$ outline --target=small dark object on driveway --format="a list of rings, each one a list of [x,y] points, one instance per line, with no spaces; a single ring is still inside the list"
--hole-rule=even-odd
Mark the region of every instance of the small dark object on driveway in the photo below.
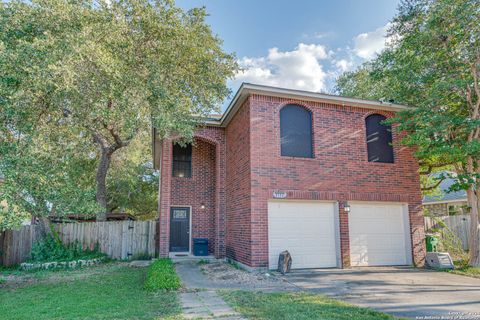
[[[279,254],[278,267],[278,271],[283,274],[290,272],[292,261],[292,259],[290,254],[288,251],[284,251]]]

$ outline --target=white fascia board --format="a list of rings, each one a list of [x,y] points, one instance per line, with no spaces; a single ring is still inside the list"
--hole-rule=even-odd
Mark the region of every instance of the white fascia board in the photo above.
[[[412,107],[393,103],[367,100],[313,92],[260,85],[245,83],[242,84],[231,101],[222,117],[218,120],[208,120],[204,123],[208,125],[226,127],[237,111],[249,95],[254,94],[279,97],[295,100],[302,100],[320,102],[330,103],[344,106],[348,106],[396,112],[404,110],[411,109]]]

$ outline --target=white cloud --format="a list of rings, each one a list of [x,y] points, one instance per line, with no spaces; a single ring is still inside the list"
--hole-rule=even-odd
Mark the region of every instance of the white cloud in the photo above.
[[[369,32],[360,34],[354,38],[354,51],[356,55],[364,59],[368,60],[374,58],[376,54],[380,53],[384,49],[386,41],[388,41],[387,37],[387,31],[390,26],[389,22],[385,26],[377,28],[376,30]]]
[[[331,53],[327,51],[325,47],[321,45],[300,43],[293,51],[282,51],[277,48],[270,48],[267,56],[255,58],[245,57],[238,62],[244,70],[238,73],[235,80],[239,82],[248,82],[267,85],[314,91],[318,92],[326,89],[325,84],[325,78],[327,75],[320,61],[328,58]]]
[[[351,69],[353,65],[353,60],[341,59],[339,60],[334,61],[334,65],[338,68],[339,71],[343,72],[347,71]]]
[[[312,39],[313,44],[300,43],[291,51],[283,51],[276,47],[270,48],[265,56],[255,57],[244,57],[238,61],[243,70],[238,72],[232,84],[234,86],[244,82],[311,91],[316,92],[330,92],[334,86],[336,79],[344,72],[353,70],[364,61],[374,58],[376,54],[382,51],[387,40],[386,33],[390,25],[388,24],[373,31],[360,34],[353,38],[353,48],[347,45],[328,50],[326,46],[317,43],[330,33],[315,33],[316,40]]]

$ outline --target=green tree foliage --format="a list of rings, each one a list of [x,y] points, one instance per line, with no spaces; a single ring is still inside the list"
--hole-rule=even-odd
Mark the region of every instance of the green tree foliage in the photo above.
[[[345,74],[338,80],[338,90],[340,94],[375,99],[394,100],[417,108],[399,113],[394,121],[398,123],[398,130],[408,133],[402,142],[415,147],[424,174],[429,174],[437,168],[453,167],[458,175],[453,176],[457,182],[451,189],[463,189],[467,190],[472,219],[470,255],[470,264],[479,265],[478,222],[480,179],[480,3],[476,0],[410,0],[402,2],[389,32],[392,41],[376,59],[362,66],[357,71]]]
[[[112,161],[112,167],[107,180],[108,192],[108,212],[125,212],[136,216],[141,219],[149,219],[157,216],[159,179],[158,172],[153,169],[151,148],[150,150],[151,141],[150,132],[144,134],[140,134],[133,140],[129,146],[119,151]]]
[[[43,129],[38,127],[34,134],[20,134],[0,140],[0,170],[5,178],[0,186],[0,202],[4,202],[4,211],[0,215],[0,230],[15,227],[32,216],[41,217],[65,212],[70,213],[89,213],[94,214],[100,210],[95,200],[95,183],[94,174],[96,165],[95,150],[81,135],[73,135],[66,124],[57,123]]]
[[[126,147],[143,131],[150,130],[153,123],[160,136],[179,135],[188,140],[193,136],[193,129],[207,114],[217,110],[220,103],[229,93],[225,80],[233,75],[237,67],[234,57],[222,51],[220,39],[213,34],[205,21],[205,9],[195,9],[185,12],[175,6],[174,1],[164,0],[150,1],[146,0],[86,1],[41,0],[27,1],[15,0],[0,3],[0,135],[2,146],[0,162],[7,182],[14,180],[9,175],[20,174],[26,162],[40,161],[37,171],[41,173],[38,178],[21,185],[8,183],[10,202],[29,210],[31,204],[47,206],[37,213],[49,212],[49,206],[88,196],[89,187],[75,192],[76,178],[85,181],[92,178],[84,176],[93,158],[96,166],[95,197],[98,205],[97,220],[105,220],[108,200],[107,178],[114,154]],[[50,135],[63,125],[65,136],[55,140]],[[52,202],[45,187],[49,187],[61,201]],[[80,161],[80,170],[70,170],[66,165],[78,165],[73,161]],[[33,141],[39,137],[48,137],[44,146]],[[14,147],[8,146],[9,141],[20,139],[22,143]],[[61,142],[61,147],[52,146],[51,141]],[[34,201],[37,196],[49,201]],[[35,152],[45,155],[37,160]],[[36,184],[42,175],[43,184]],[[62,148],[74,151],[63,153]],[[87,150],[95,150],[94,157]],[[75,183],[66,187],[66,181]],[[58,188],[57,179],[63,187]]]

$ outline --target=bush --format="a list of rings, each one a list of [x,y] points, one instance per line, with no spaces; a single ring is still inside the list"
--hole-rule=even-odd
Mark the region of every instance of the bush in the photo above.
[[[82,259],[91,259],[106,256],[100,252],[98,242],[93,250],[84,250],[80,242],[76,241],[66,246],[54,233],[53,235],[49,234],[39,241],[35,243],[32,248],[30,262],[37,262],[70,261]]]
[[[166,290],[176,290],[180,288],[181,284],[180,279],[176,273],[173,264],[170,259],[160,259],[155,261],[150,265],[145,282],[144,287],[147,291]]]

